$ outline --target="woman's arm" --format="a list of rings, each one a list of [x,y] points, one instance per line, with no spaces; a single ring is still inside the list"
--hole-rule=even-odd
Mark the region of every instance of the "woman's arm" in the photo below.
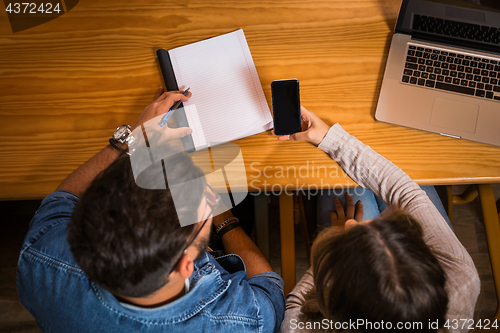
[[[415,217],[421,222],[424,234],[424,240],[437,257],[448,277],[447,288],[450,300],[449,318],[472,318],[475,302],[479,293],[480,285],[479,277],[471,257],[423,190],[407,175],[398,167],[348,133],[338,123],[330,128],[314,114],[302,107],[302,116],[305,131],[288,136],[277,138],[281,140],[307,140],[329,154],[357,184],[370,190],[389,206],[395,206],[401,208]]]

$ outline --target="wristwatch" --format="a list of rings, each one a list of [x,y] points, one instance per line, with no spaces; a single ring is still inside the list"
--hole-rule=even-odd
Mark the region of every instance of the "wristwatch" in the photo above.
[[[129,125],[123,125],[119,126],[114,132],[111,139],[109,141],[112,146],[117,149],[121,151],[125,150],[116,144],[118,143],[125,144],[130,147],[131,144],[135,142],[135,139],[132,133],[131,128]]]

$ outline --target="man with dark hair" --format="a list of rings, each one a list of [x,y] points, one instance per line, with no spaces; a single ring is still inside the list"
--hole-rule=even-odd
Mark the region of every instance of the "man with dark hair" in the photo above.
[[[205,180],[203,172],[184,153],[174,154],[163,161],[160,167],[153,165],[141,183],[154,182],[164,178],[163,170],[168,169],[164,189],[146,189],[136,184],[130,157],[119,150],[126,148],[124,140],[114,141],[67,177],[55,192],[46,197],[32,220],[19,259],[17,278],[18,292],[23,305],[32,313],[41,329],[47,332],[272,332],[278,330],[284,315],[283,280],[273,271],[269,263],[229,211],[214,217],[220,198]],[[164,93],[160,87],[154,99],[129,130],[137,128],[147,121],[165,113],[178,100],[186,102],[190,95],[186,97],[179,92]],[[213,223],[228,255],[215,259],[206,251]],[[190,132],[189,128],[165,129],[174,137],[182,137]],[[182,203],[173,200],[172,185],[188,182],[188,186],[175,195]],[[180,219],[200,222],[181,227]]]

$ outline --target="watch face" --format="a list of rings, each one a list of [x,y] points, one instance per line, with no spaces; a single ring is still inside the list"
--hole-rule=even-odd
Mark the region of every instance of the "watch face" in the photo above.
[[[127,130],[126,126],[121,126],[114,132],[113,137],[113,139],[118,140],[124,136],[127,132]]]

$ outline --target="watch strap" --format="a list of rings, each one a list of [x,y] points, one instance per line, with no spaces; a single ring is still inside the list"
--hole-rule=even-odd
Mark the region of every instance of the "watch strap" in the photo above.
[[[126,150],[121,147],[116,143],[114,139],[110,138],[109,141],[110,145],[114,148],[121,152],[125,152]]]

